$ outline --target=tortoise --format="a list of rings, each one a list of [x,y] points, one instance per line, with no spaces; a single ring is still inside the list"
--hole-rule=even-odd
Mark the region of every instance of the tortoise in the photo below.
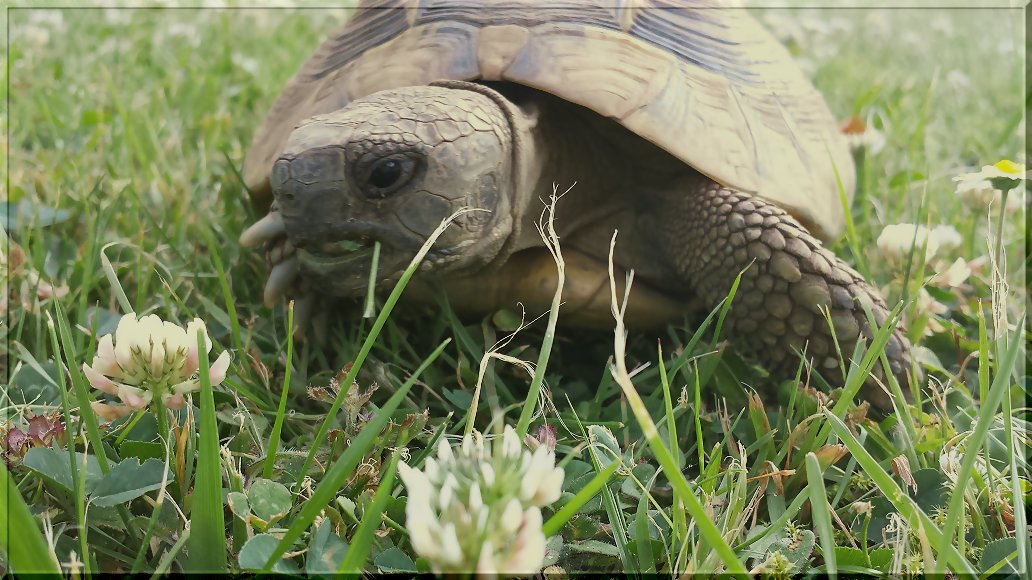
[[[381,243],[377,284],[391,285],[440,222],[461,208],[481,209],[457,217],[424,260],[412,291],[425,298],[441,288],[459,312],[480,314],[521,303],[531,310],[547,310],[556,286],[555,265],[533,226],[554,185],[571,188],[556,204],[555,223],[567,265],[563,321],[588,327],[612,324],[607,271],[610,241],[616,229],[615,266],[635,274],[627,316],[629,326],[650,327],[680,320],[693,309],[716,307],[742,275],[724,326],[730,339],[775,372],[794,372],[803,351],[815,370],[842,378],[835,338],[847,357],[858,340],[873,337],[864,303],[880,326],[890,317],[884,301],[863,277],[821,244],[844,231],[842,195],[851,200],[855,181],[854,161],[826,103],[779,43],[748,13],[719,2],[560,0],[543,6],[536,0],[367,0],[304,64],[285,87],[255,135],[243,167],[244,180],[254,199],[270,212],[241,235],[242,246],[266,245],[272,265],[265,296],[268,303],[288,291],[311,296],[359,296],[367,290],[372,241]],[[910,366],[910,344],[896,327],[885,350],[893,374],[903,379]]]

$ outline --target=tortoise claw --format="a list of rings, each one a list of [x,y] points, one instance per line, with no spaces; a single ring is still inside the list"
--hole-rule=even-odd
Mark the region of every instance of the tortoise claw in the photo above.
[[[241,235],[238,242],[244,247],[254,247],[272,240],[280,236],[285,236],[286,232],[282,216],[278,211],[271,211],[267,215],[254,224],[247,228]]]
[[[286,292],[294,283],[298,278],[298,259],[295,255],[273,266],[265,286],[263,298],[264,304],[269,307],[273,306],[278,299],[286,294]]]

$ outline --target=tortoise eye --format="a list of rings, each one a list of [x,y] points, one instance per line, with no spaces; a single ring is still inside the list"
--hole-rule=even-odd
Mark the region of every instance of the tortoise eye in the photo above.
[[[395,154],[375,161],[367,172],[362,184],[363,193],[370,198],[384,198],[410,181],[414,175],[417,163],[415,159],[407,155],[399,155]]]
[[[373,169],[370,175],[369,181],[370,185],[381,189],[388,188],[400,179],[402,175],[402,167],[400,162],[394,159],[386,159],[377,164]]]

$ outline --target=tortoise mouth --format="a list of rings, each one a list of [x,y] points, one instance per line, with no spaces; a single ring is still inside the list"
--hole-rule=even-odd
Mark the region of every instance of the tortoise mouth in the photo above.
[[[422,240],[373,224],[350,223],[334,229],[319,240],[304,240],[298,245],[297,254],[303,276],[313,282],[320,291],[340,296],[354,296],[363,294],[367,289],[372,271],[376,242],[380,245],[375,274],[378,285],[398,277],[422,244]]]

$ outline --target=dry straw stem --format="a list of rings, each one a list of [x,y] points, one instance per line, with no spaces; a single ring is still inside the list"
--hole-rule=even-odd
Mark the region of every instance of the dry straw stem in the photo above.
[[[565,280],[565,264],[560,249],[559,238],[554,227],[556,202],[574,187],[575,183],[558,195],[558,184],[553,184],[552,194],[536,225],[538,232],[556,264],[557,270],[557,286],[549,312],[549,316],[533,379],[528,392],[527,401],[524,405],[516,427],[517,434],[521,439],[526,436],[535,411],[554,338]]]

